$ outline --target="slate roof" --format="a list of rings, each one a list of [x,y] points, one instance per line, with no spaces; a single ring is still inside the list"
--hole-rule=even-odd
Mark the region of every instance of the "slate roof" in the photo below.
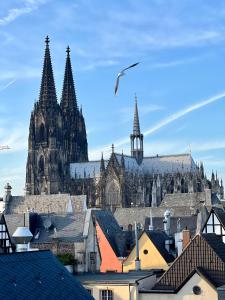
[[[179,154],[175,155],[168,155],[160,156],[144,157],[142,163],[139,165],[134,157],[128,155],[124,155],[125,170],[129,172],[138,171],[144,173],[156,174],[173,173],[184,173],[196,170],[196,165],[192,158],[191,154]],[[71,178],[75,178],[79,179],[99,177],[100,175],[100,168],[101,160],[96,160],[98,161],[93,161],[77,163],[70,163],[70,170]],[[120,166],[121,163],[121,154],[115,153],[116,159]],[[110,160],[104,160],[106,168]]]
[[[6,222],[10,237],[11,237],[13,243],[13,239],[12,236],[15,231],[17,228],[18,227],[23,227],[24,225],[24,214],[9,214],[11,215],[5,214],[7,215],[4,215]],[[29,227],[29,219],[27,214],[25,217],[26,223],[25,221],[25,225]]]
[[[148,172],[157,174],[160,173],[160,174],[167,173],[174,173],[178,172],[180,173],[184,173],[197,170],[196,169],[196,165],[193,160],[191,154],[179,154],[175,155],[171,155],[148,157],[144,157],[144,158],[141,165],[140,166],[143,170],[144,172]]]
[[[152,241],[155,246],[167,263],[174,261],[174,257],[166,250],[165,245],[165,241],[169,239],[168,235],[163,231],[148,231],[146,230],[145,232],[148,236],[151,241]]]
[[[225,284],[225,245],[222,241],[221,237],[216,235],[217,234],[206,234],[196,235],[194,239],[191,241],[178,258],[174,261],[170,267],[162,276],[153,288],[153,291],[168,291],[177,292],[187,281],[190,276],[197,268],[201,270],[213,283],[215,287]]]
[[[127,155],[123,155],[124,157],[125,170],[128,171],[142,171],[142,169],[138,164],[135,158]],[[119,164],[121,165],[121,161],[122,155],[116,153],[115,155]]]
[[[117,222],[113,215],[111,211],[95,210],[92,211],[92,212],[96,219],[96,220],[104,233],[112,248],[117,256],[118,257],[124,257],[127,255],[126,250],[126,244],[129,234],[128,232],[123,231]]]
[[[124,229],[128,229],[128,224],[134,224],[135,221],[143,225],[146,230],[149,230],[150,216],[149,218],[150,212],[150,207],[139,208],[141,207],[135,207],[133,208],[117,208],[115,212],[114,211],[114,216],[121,227],[122,225]],[[171,223],[170,221],[171,229],[171,234],[177,233],[177,223],[180,218],[181,231],[187,227],[192,233],[195,233],[196,227],[197,215],[190,214],[194,212],[188,207],[174,207],[170,208],[171,214]],[[164,229],[163,225],[164,213],[167,208],[163,207],[153,207],[151,208],[153,219],[153,224],[154,230],[162,230]]]
[[[25,252],[0,255],[0,298],[7,300],[22,300],[26,299],[33,300],[60,299],[73,300],[95,300],[82,286],[65,268],[50,251],[34,251],[32,252]]]
[[[94,161],[75,163],[71,163],[70,166],[70,172],[71,178],[76,179],[92,178],[101,176],[100,175],[100,168],[101,160],[97,160],[99,161]],[[105,160],[105,165],[107,165],[107,160]]]
[[[86,210],[86,195],[74,195],[72,196],[68,194],[49,194],[45,195],[27,195],[22,197],[12,196],[9,202],[9,206],[7,210],[7,214],[22,214],[28,211],[38,213],[52,213],[61,214],[74,213],[81,212]]]
[[[83,230],[85,217],[85,213],[77,213],[75,214],[62,215],[54,214],[44,214],[38,215],[37,227],[36,234],[39,232],[38,238],[33,238],[32,242],[37,243],[48,243],[52,241],[55,237],[61,241],[69,242],[73,242],[80,241],[83,235]],[[49,228],[46,228],[46,225],[49,225]]]

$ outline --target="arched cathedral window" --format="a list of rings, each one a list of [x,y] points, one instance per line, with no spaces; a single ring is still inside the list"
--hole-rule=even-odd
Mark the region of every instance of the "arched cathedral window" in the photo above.
[[[45,128],[43,123],[40,125],[38,139],[39,137],[39,142],[41,142],[45,141]]]
[[[45,157],[41,156],[38,163],[38,172],[40,176],[43,176],[44,174],[44,158]]]
[[[118,183],[114,180],[112,180],[106,188],[106,205],[109,206],[115,207],[116,206],[121,206],[120,188]]]

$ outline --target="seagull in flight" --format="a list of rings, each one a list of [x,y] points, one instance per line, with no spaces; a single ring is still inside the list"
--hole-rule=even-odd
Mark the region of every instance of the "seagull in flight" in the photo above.
[[[120,77],[125,75],[126,74],[125,71],[138,65],[139,63],[140,62],[136,63],[135,63],[124,69],[119,73],[118,73],[116,81],[115,89],[114,91],[116,96],[118,89],[119,85],[119,81]]]

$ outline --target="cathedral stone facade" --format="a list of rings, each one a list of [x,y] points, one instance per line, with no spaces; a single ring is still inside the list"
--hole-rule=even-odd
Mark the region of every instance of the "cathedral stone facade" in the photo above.
[[[70,57],[70,49],[67,47],[67,54],[62,97],[59,105],[57,100],[50,54],[48,37],[47,36],[44,62],[39,99],[35,104],[31,114],[30,123],[28,145],[28,155],[26,173],[26,190],[28,194],[42,194],[40,193],[52,194],[62,192],[66,189],[70,176],[69,172],[70,168],[70,163],[75,162],[88,161],[87,143],[85,123],[83,118],[82,111],[78,109],[73,78]]]
[[[87,139],[84,119],[81,110],[78,109],[72,72],[69,47],[68,47],[62,96],[60,106],[57,101],[49,48],[49,41],[47,37],[40,95],[39,100],[35,105],[31,114],[29,135],[26,186],[27,195],[44,194],[69,193],[73,195],[86,195],[88,207],[99,207],[113,210],[118,207],[150,206],[154,207],[159,206],[165,194],[194,193],[199,193],[209,189],[223,199],[224,195],[223,183],[212,172],[212,179],[208,180],[204,172],[203,164],[197,165],[190,154],[144,157],[143,135],[140,129],[137,100],[135,100],[133,131],[130,136],[131,146],[131,155],[127,155],[115,153],[113,145],[110,158],[106,160],[102,157],[99,161],[88,161]]]

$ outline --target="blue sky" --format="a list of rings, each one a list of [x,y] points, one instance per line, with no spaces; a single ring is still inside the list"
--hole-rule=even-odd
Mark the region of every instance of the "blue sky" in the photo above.
[[[50,46],[58,99],[61,94],[67,44],[71,47],[71,57],[78,101],[82,105],[87,127],[90,159],[98,159],[102,150],[106,158],[110,152],[110,146],[113,142],[117,152],[129,153],[129,136],[131,132],[134,106],[134,95],[137,94],[142,132],[145,134],[145,155],[168,154],[191,152],[195,161],[203,161],[208,175],[215,169],[225,181],[225,126],[224,122],[225,104],[225,0],[218,1],[197,0],[107,0],[69,0],[65,1],[55,0],[10,0],[0,2],[0,145],[8,144],[12,150],[0,152],[0,188],[2,192],[5,183],[10,182],[13,188],[13,194],[23,194],[27,152],[27,140],[30,114],[34,101],[38,99],[44,52],[44,38],[48,34],[50,38]],[[140,60],[141,64],[121,79],[118,96],[114,96],[113,92],[116,75],[122,68]]]

